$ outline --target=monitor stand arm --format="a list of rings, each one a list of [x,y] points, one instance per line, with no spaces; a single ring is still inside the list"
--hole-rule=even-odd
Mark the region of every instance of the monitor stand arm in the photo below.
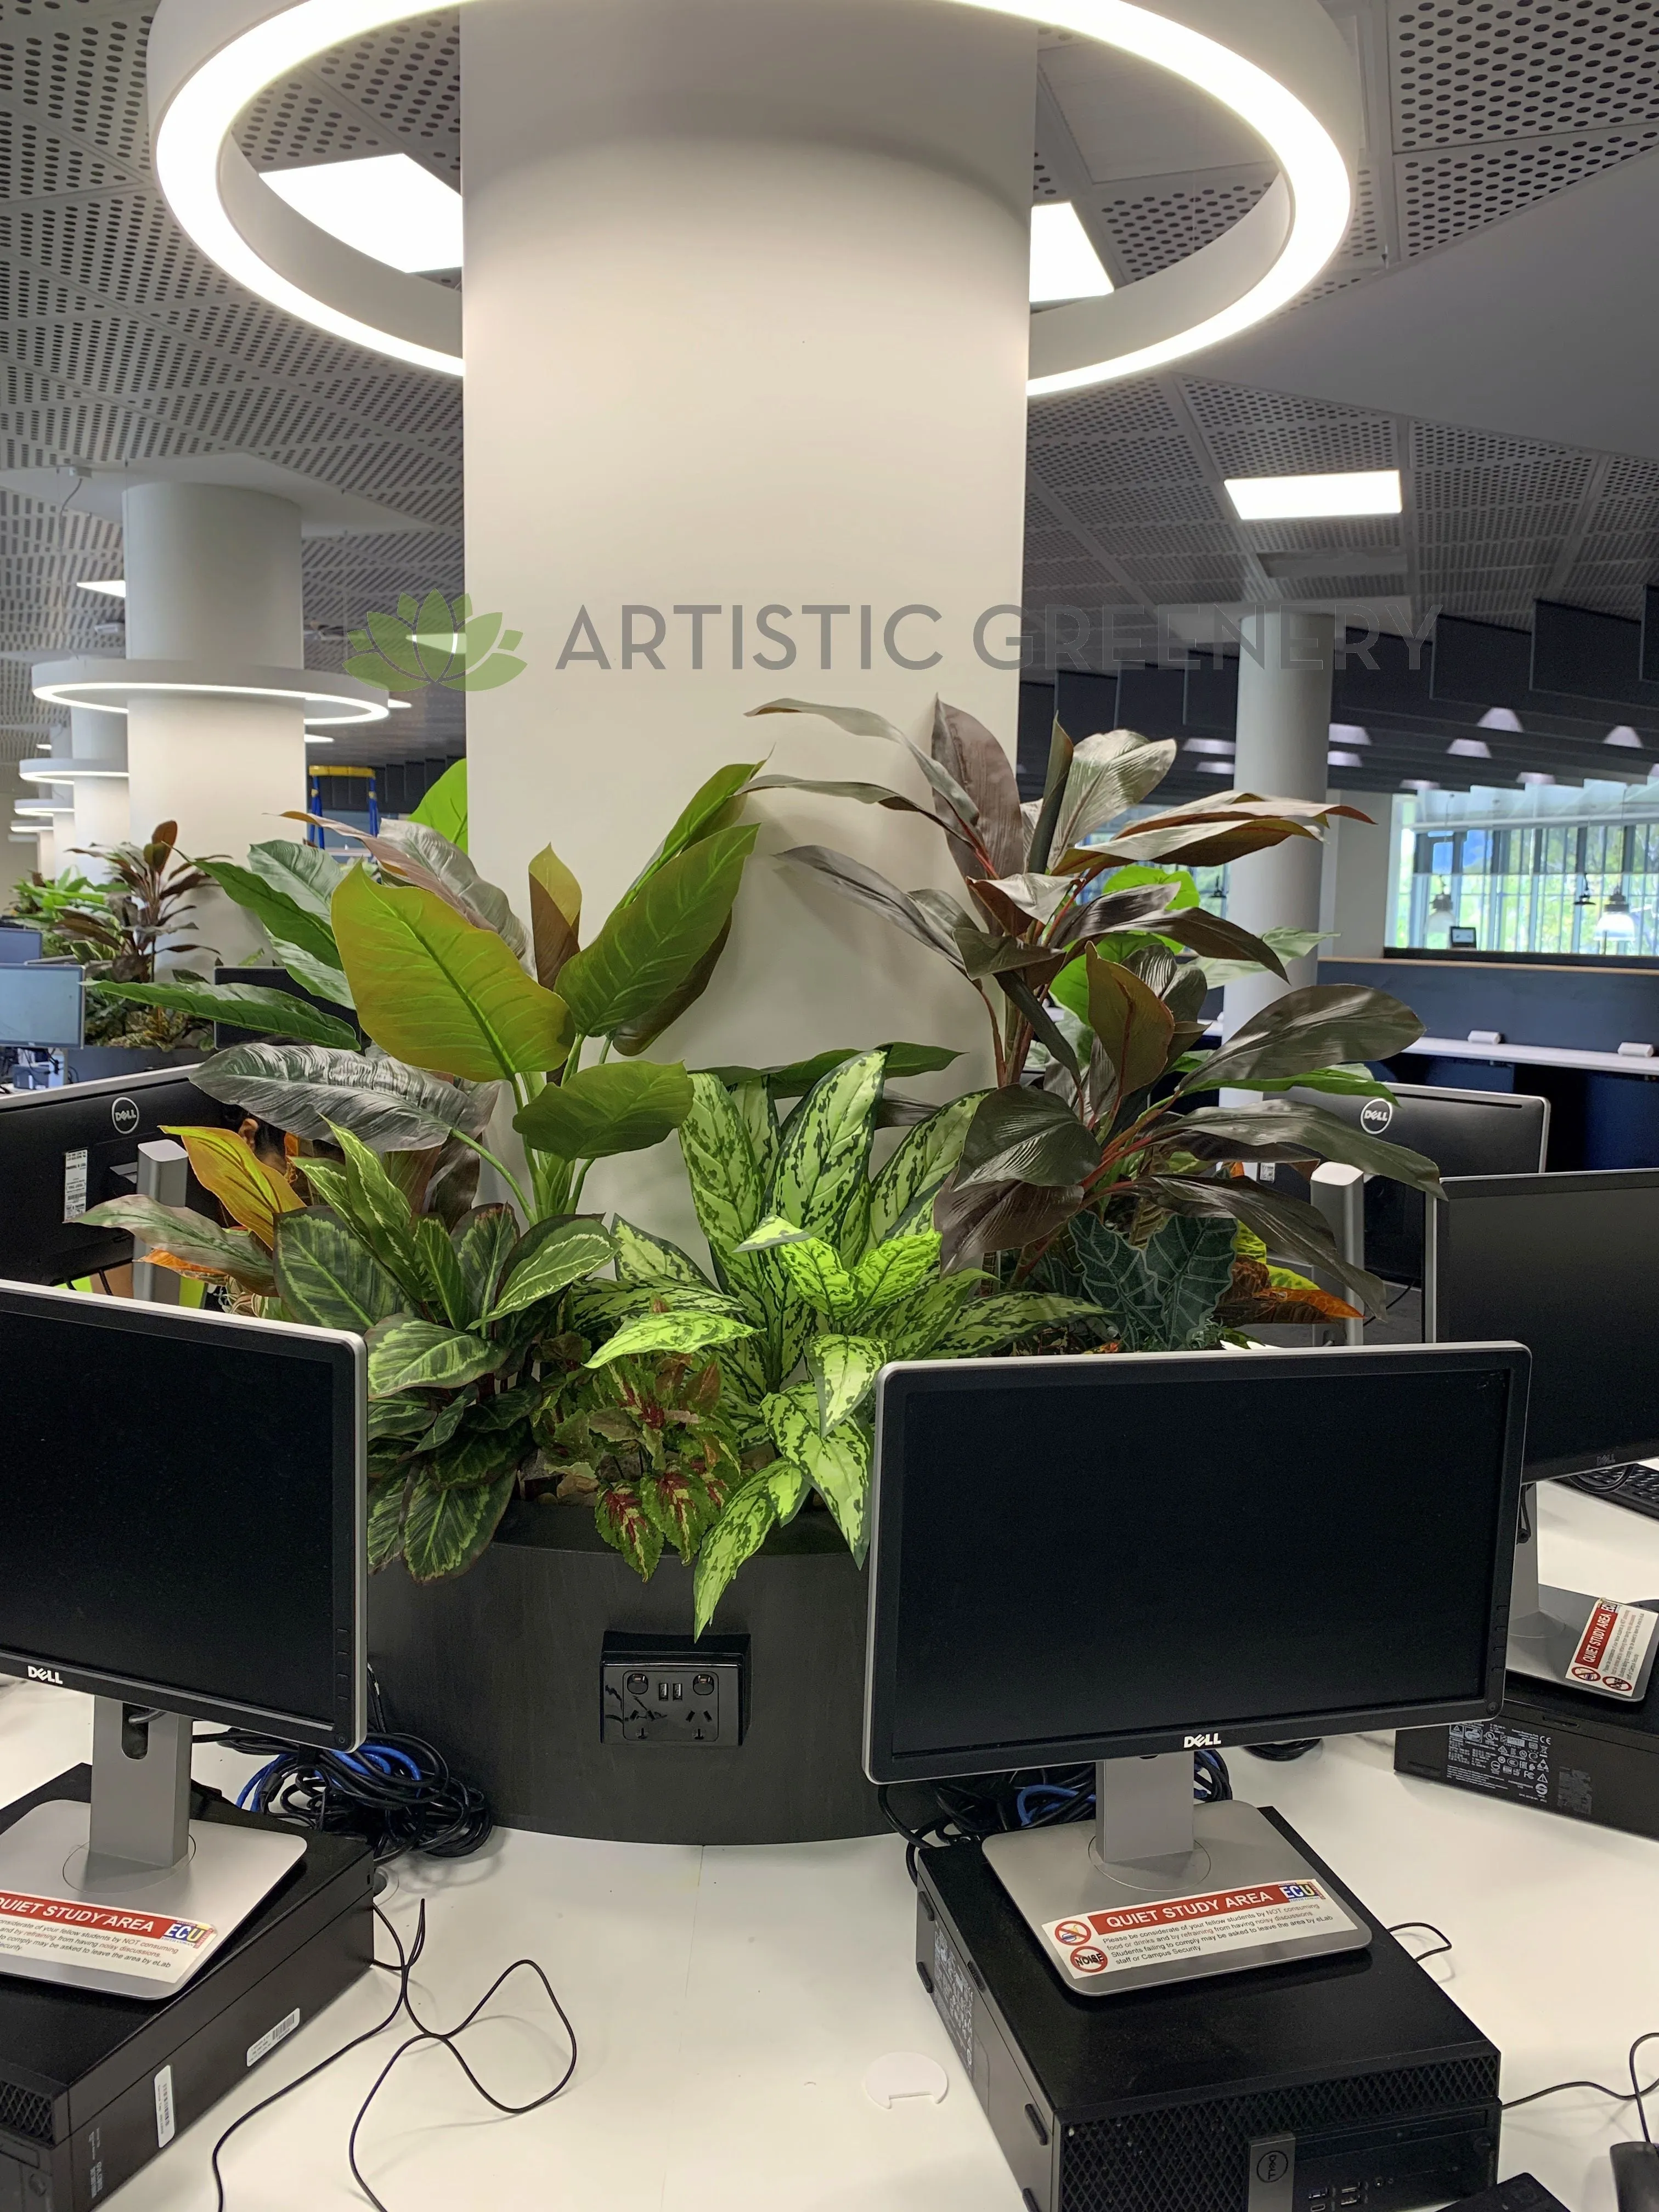
[[[1618,1606],[1609,1624],[1608,1600],[1542,1583],[1540,1580],[1536,1484],[1523,1486],[1513,1572],[1507,1663],[1511,1671],[1629,1705],[1644,1698],[1659,1647],[1659,1615],[1626,1601]]]
[[[94,1700],[94,1747],[89,1803],[56,1796],[35,1806],[0,1833],[0,1889],[42,1901],[50,1910],[34,1916],[70,1932],[0,1923],[0,1972],[156,2001],[183,1984],[305,1856],[304,1836],[276,1827],[189,1819],[192,1722],[186,1717],[99,1697]]]
[[[1054,1967],[1077,1995],[1103,1996],[1126,1985],[1123,1979],[1068,1977],[1052,1927],[1089,1915],[1136,1914],[1166,1900],[1249,1891],[1272,1884],[1322,1884],[1322,1879],[1292,1844],[1256,1808],[1237,1800],[1195,1805],[1191,1752],[1101,1762],[1096,1768],[1096,1819],[994,1834],[983,1843],[984,1855]],[[1369,1931],[1345,1918],[1341,1926],[1286,1933],[1258,1952],[1193,1952],[1138,1969],[1127,1984],[1189,1978],[1355,1947],[1369,1940]],[[1103,1941],[1110,1952],[1110,1921]]]

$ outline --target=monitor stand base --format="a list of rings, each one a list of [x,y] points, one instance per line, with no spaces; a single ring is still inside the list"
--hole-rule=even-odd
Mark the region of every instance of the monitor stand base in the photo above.
[[[1103,1763],[1097,1770],[1097,1820],[994,1834],[983,1844],[984,1855],[1061,1982],[1076,1995],[1100,1998],[1151,1984],[1224,1974],[1364,1947],[1373,1933],[1339,1901],[1325,1880],[1255,1808],[1235,1801],[1194,1806],[1190,1753]]]
[[[1659,1613],[1632,1601],[1598,1597],[1540,1583],[1538,1571],[1538,1522],[1535,1485],[1523,1487],[1519,1534],[1514,1559],[1507,1664],[1511,1671],[1629,1705],[1641,1702],[1646,1693],[1659,1650]]]
[[[94,1701],[94,1747],[90,1804],[56,1799],[37,1806],[0,1834],[0,1973],[155,2002],[170,1996],[190,1980],[306,1855],[306,1839],[297,1833],[189,1820],[190,1721],[100,1698]]]

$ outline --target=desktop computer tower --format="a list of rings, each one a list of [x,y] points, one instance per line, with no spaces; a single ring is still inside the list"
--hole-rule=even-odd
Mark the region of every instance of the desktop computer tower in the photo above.
[[[1393,1938],[1379,1930],[1369,1950],[1237,1975],[1126,1991],[1106,2001],[1076,1996],[1063,1988],[976,1845],[968,1844],[919,1850],[916,1966],[1020,2186],[1024,2212],[1390,2212],[1458,2199],[1494,2182],[1499,2136],[1499,2053]]]

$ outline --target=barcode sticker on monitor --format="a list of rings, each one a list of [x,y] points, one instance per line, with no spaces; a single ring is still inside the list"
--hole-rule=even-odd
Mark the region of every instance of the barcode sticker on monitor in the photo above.
[[[1292,1936],[1355,1929],[1357,1924],[1316,1881],[1301,1880],[1188,1896],[1120,1909],[1092,1911],[1045,1923],[1045,1931],[1069,1974],[1080,1984],[1160,1964],[1251,1948]]]
[[[64,1158],[64,1193],[63,1221],[67,1224],[78,1220],[88,1212],[88,1154],[85,1149],[65,1152]]]
[[[1634,1698],[1650,1645],[1659,1629],[1659,1613],[1607,1598],[1596,1599],[1569,1669],[1571,1680],[1617,1698]]]
[[[0,1891],[0,1969],[11,1958],[49,1959],[63,1965],[112,1969],[166,1986],[180,1981],[217,1932],[210,1926],[143,1912],[120,1911],[73,1899]]]

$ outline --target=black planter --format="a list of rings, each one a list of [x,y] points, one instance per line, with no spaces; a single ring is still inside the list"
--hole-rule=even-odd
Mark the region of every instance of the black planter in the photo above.
[[[416,1586],[398,1565],[370,1579],[370,1649],[394,1726],[423,1735],[485,1789],[502,1824],[572,1836],[648,1843],[747,1844],[815,1841],[879,1832],[884,1825],[860,1763],[866,1581],[825,1515],[804,1514],[743,1568],[720,1603],[711,1632],[750,1637],[750,1708],[745,1739],[736,1747],[604,1743],[600,1726],[600,1649],[607,1630],[690,1636],[692,1575],[670,1553],[647,1585],[600,1540],[586,1510],[514,1504],[489,1548],[467,1573],[451,1582]]]

